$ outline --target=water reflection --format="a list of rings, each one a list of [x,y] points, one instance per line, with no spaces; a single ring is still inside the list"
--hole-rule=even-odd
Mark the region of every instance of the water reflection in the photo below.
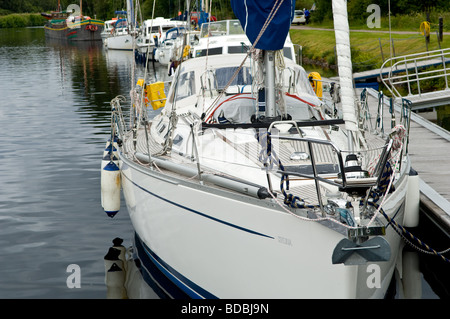
[[[0,101],[0,126],[2,130],[0,162],[0,217],[2,228],[0,235],[0,257],[2,264],[0,271],[0,298],[105,298],[106,288],[104,284],[103,246],[117,233],[133,234],[126,208],[113,221],[106,217],[100,205],[100,163],[103,147],[109,131],[109,100],[117,94],[122,94],[129,88],[117,79],[126,79],[129,73],[129,65],[122,63],[110,72],[102,46],[79,45],[75,46],[64,43],[46,42],[43,28],[29,28],[14,30],[0,30],[0,86],[2,94]],[[81,289],[68,289],[66,267],[73,263],[79,265],[82,272]]]

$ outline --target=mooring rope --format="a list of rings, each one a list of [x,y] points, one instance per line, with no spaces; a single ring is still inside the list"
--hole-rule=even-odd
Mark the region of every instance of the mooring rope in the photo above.
[[[393,229],[411,246],[421,252],[433,255],[440,257],[444,261],[450,263],[450,259],[449,259],[442,254],[449,252],[450,248],[439,252],[432,248],[421,240],[415,236],[404,227],[396,222],[393,218],[391,218],[385,213],[383,209],[379,209],[380,213],[385,217],[388,222],[394,226]],[[377,206],[377,204],[372,202],[369,205]],[[421,247],[417,247],[411,240],[418,244]]]

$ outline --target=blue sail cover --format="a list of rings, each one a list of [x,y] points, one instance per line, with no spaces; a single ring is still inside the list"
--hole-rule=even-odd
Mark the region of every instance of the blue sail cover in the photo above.
[[[267,19],[268,19],[273,7],[277,7],[280,2],[281,4],[273,19],[259,40],[255,47],[264,50],[279,50],[283,48],[294,14],[295,4],[295,0],[231,0],[231,6],[236,16],[240,21],[245,32],[252,44],[254,43]]]

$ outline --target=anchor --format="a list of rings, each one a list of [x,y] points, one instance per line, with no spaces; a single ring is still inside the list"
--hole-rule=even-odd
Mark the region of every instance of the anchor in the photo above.
[[[391,251],[389,243],[383,237],[375,237],[360,244],[357,243],[348,239],[343,239],[338,243],[333,252],[332,259],[332,263],[335,264],[344,263],[344,265],[360,265],[365,264],[368,262],[373,262],[388,261],[391,256]]]

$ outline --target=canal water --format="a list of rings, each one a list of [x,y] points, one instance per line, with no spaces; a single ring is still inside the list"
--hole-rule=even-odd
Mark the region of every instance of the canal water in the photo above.
[[[100,165],[104,146],[109,134],[110,124],[110,100],[120,94],[128,97],[133,58],[132,52],[106,51],[101,44],[71,44],[46,41],[43,28],[22,28],[18,29],[0,29],[0,228],[0,298],[99,299],[106,298],[104,257],[116,236],[123,238],[125,247],[130,245],[133,232],[126,208],[122,205],[121,212],[112,219],[103,212],[100,201]],[[449,267],[435,258],[412,252],[409,258],[412,262],[416,280],[412,280],[413,297],[424,298],[449,298],[449,286],[441,279],[448,274]],[[80,271],[80,287],[69,287],[68,280],[73,270],[69,265],[76,265]],[[397,289],[391,294],[395,298],[401,297]],[[167,72],[159,70],[156,78]],[[425,238],[430,231],[423,229]],[[136,72],[144,72],[143,67]]]

